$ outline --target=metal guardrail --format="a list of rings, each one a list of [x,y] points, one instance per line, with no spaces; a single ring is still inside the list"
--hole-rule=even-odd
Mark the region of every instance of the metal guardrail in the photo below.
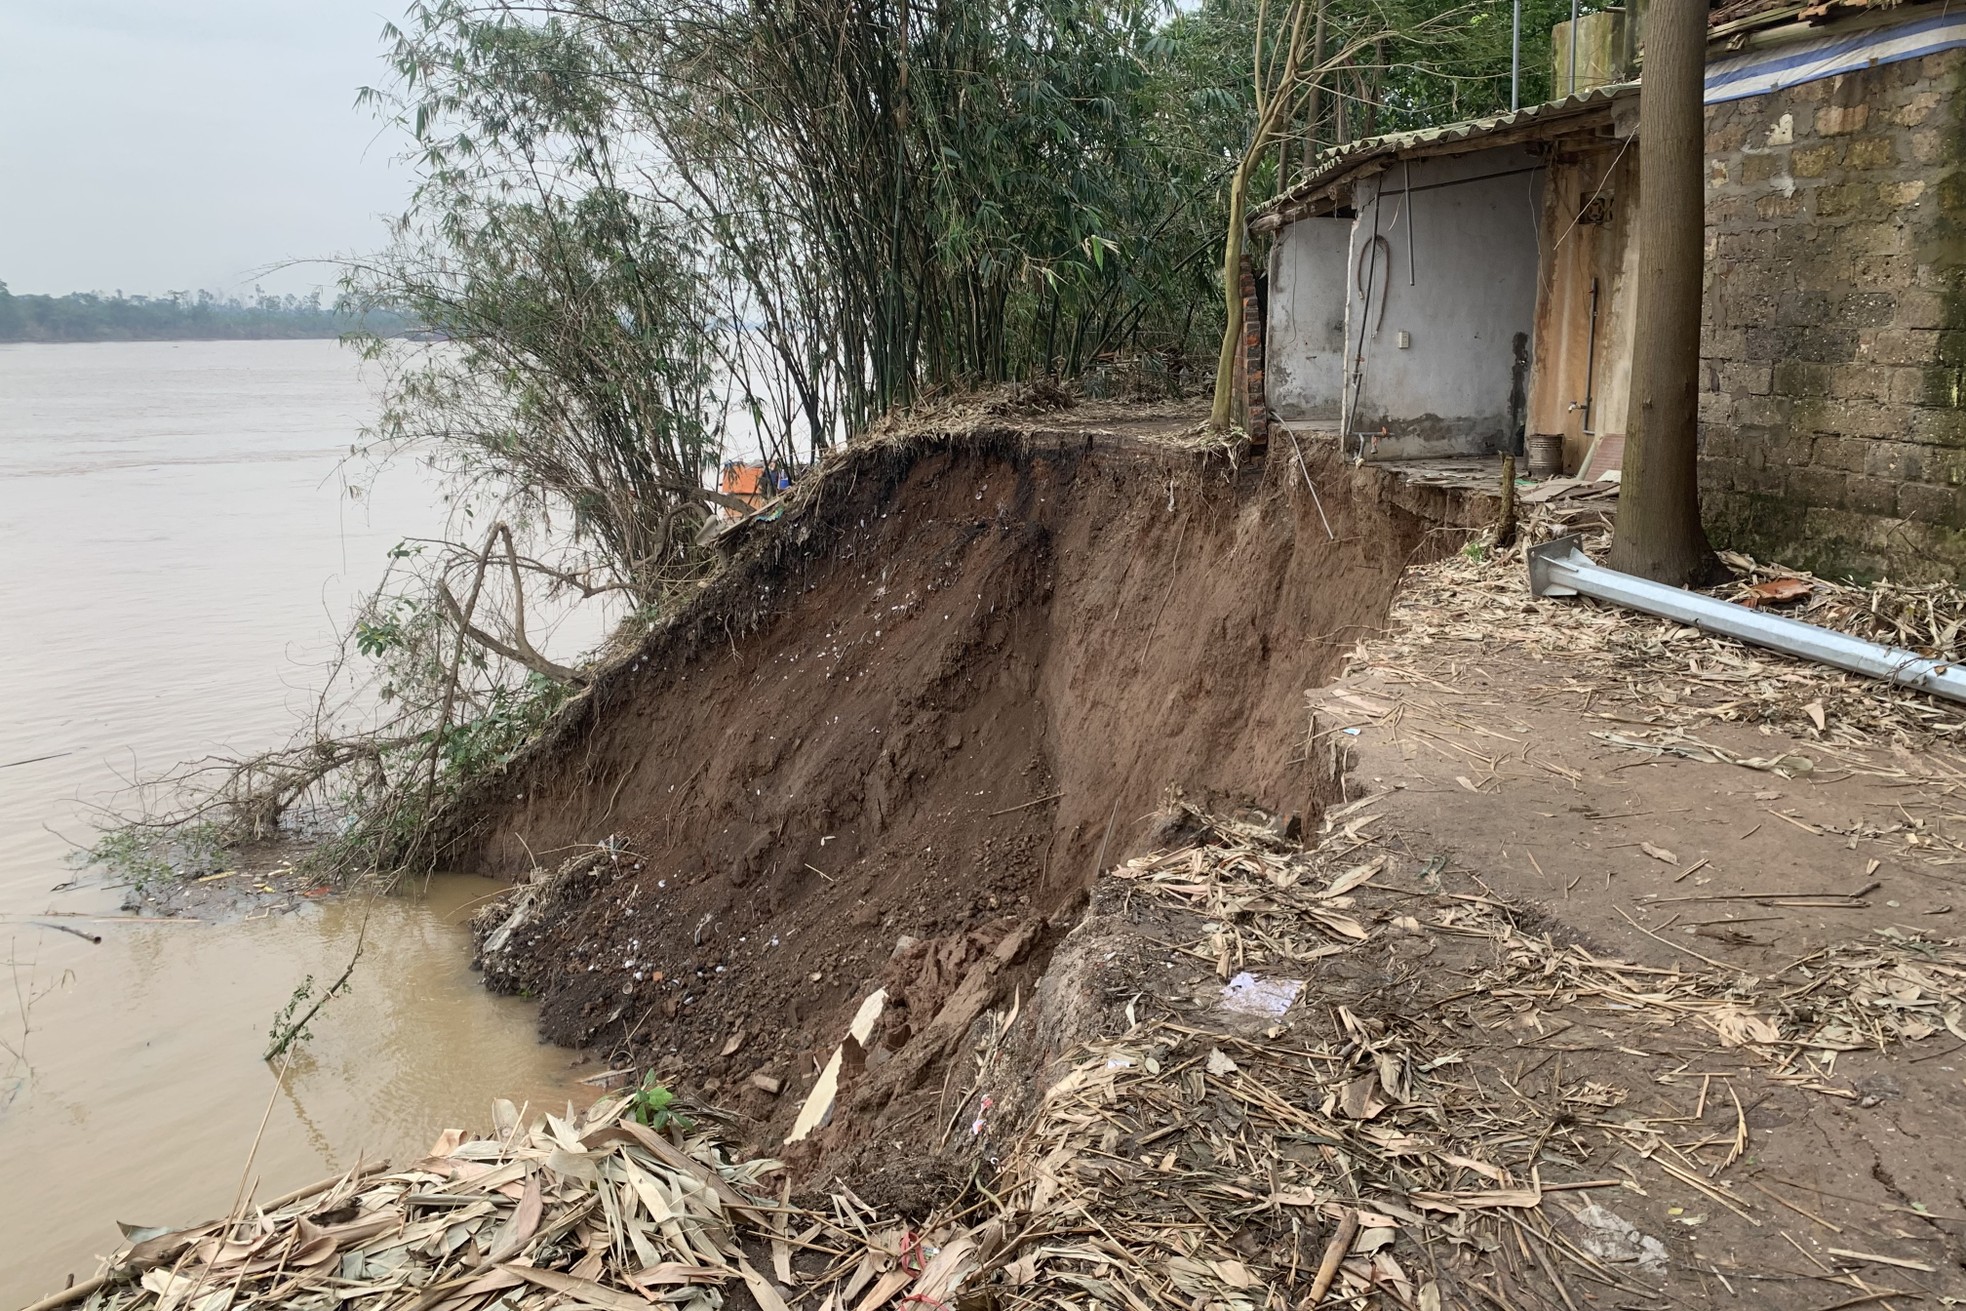
[[[1596,564],[1584,554],[1574,534],[1529,549],[1528,560],[1532,596],[1585,595],[1750,643],[1966,704],[1966,673],[1956,666],[1918,655],[1905,649],[1883,646],[1837,631],[1647,580]]]

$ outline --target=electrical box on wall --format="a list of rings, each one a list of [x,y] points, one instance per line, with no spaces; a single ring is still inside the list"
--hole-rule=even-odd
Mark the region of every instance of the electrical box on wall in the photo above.
[[[1411,348],[1411,334],[1407,331],[1402,330],[1397,332],[1396,339],[1397,347],[1402,350]]]

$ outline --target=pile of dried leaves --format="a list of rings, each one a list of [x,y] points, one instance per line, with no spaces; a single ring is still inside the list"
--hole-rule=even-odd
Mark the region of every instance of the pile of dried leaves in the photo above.
[[[1948,583],[1904,584],[1885,579],[1866,586],[1829,581],[1807,573],[1762,563],[1738,552],[1720,552],[1722,562],[1737,575],[1733,581],[1715,589],[1713,594],[1744,605],[1770,607],[1792,602],[1782,613],[1808,622],[1850,633],[1877,643],[1904,648],[1930,658],[1955,661],[1961,656],[1960,632],[1966,625],[1966,592]]]
[[[1442,891],[1404,899],[1406,912],[1382,921],[1392,934],[1435,934],[1482,940],[1491,960],[1466,989],[1487,1000],[1550,1012],[1578,1005],[1647,1017],[1656,1024],[1691,1019],[1709,1028],[1726,1046],[1748,1049],[1770,1062],[1776,1075],[1818,1083],[1841,1051],[1878,1050],[1947,1032],[1966,1042],[1966,949],[1953,939],[1936,940],[1890,927],[1865,939],[1822,947],[1763,978],[1660,938],[1672,952],[1693,956],[1708,968],[1661,969],[1603,957],[1526,928],[1511,909],[1493,898]],[[1205,917],[1205,938],[1189,954],[1210,959],[1223,979],[1257,961],[1304,965],[1354,948],[1371,938],[1354,895],[1370,892],[1390,861],[1385,852],[1351,863],[1373,847],[1374,799],[1333,812],[1324,842],[1314,851],[1302,851],[1261,829],[1189,812],[1206,836],[1181,850],[1131,861],[1113,876],[1168,904]],[[1860,896],[1825,893],[1775,899],[1771,904],[1836,908]]]
[[[1217,1307],[1232,1311],[1360,1298],[1408,1307],[1463,1305],[1482,1279],[1460,1257],[1495,1248],[1494,1231],[1521,1228],[1540,1257],[1585,1262],[1596,1277],[1639,1297],[1651,1292],[1580,1248],[1536,1215],[1546,1195],[1584,1202],[1590,1189],[1619,1187],[1623,1179],[1578,1177],[1587,1150],[1557,1106],[1540,1115],[1499,1103],[1470,1081],[1455,1040],[1425,1007],[1308,1003],[1303,971],[1374,940],[1354,895],[1387,865],[1384,857],[1348,864],[1364,843],[1369,817],[1333,829],[1320,851],[1307,854],[1264,829],[1189,812],[1197,836],[1177,849],[1133,860],[1113,872],[1100,896],[1131,911],[1151,902],[1194,930],[1189,941],[1159,944],[1210,971],[1191,1003],[1169,991],[1128,1005],[1129,1031],[1089,1044],[1005,1150],[993,1192],[1015,1237],[1006,1249],[999,1286],[1000,1306]]]
[[[1823,948],[1767,978],[1748,975],[1715,960],[1704,970],[1665,970],[1597,957],[1580,946],[1557,947],[1547,939],[1511,931],[1487,916],[1455,917],[1482,922],[1506,953],[1504,963],[1484,982],[1492,997],[1528,1000],[1546,1012],[1574,1005],[1649,1016],[1656,1024],[1691,1019],[1709,1028],[1727,1047],[1742,1048],[1770,1062],[1770,1077],[1820,1091],[1844,1093],[1830,1084],[1837,1054],[1921,1041],[1944,1031],[1966,1042],[1966,954],[1952,940],[1936,941],[1884,929],[1869,940]]]
[[[895,1298],[937,1307],[977,1265],[980,1234],[946,1229],[922,1233],[879,1217],[844,1190],[819,1210],[759,1199],[761,1180],[779,1167],[775,1161],[728,1162],[707,1134],[662,1133],[632,1119],[633,1098],[601,1103],[585,1118],[546,1116],[527,1129],[509,1102],[497,1105],[497,1134],[486,1139],[447,1133],[424,1160],[391,1173],[357,1170],[226,1220],[177,1231],[137,1231],[105,1275],[64,1297],[90,1311],[217,1311],[237,1305],[377,1311],[461,1311],[576,1306],[635,1311],[666,1303],[692,1311],[715,1311],[730,1298],[771,1311],[803,1299],[830,1307],[884,1304]]]
[[[1463,643],[1489,650],[1505,645],[1542,656],[1580,688],[1594,688],[1603,700],[1642,707],[1650,722],[1688,728],[1711,722],[1771,724],[1827,744],[1856,748],[1966,743],[1966,708],[1873,680],[1584,598],[1536,600],[1528,591],[1524,549],[1562,529],[1562,523],[1540,514],[1526,524],[1516,547],[1497,551],[1479,543],[1441,561],[1412,570],[1394,603],[1386,634],[1361,646],[1362,663],[1395,676],[1425,651],[1437,659],[1445,644]],[[1730,551],[1721,558],[1737,576],[1711,594],[1940,659],[1958,658],[1966,615],[1966,592],[1947,584],[1839,583],[1758,562]],[[1600,559],[1610,539],[1602,532],[1583,541],[1586,553]]]

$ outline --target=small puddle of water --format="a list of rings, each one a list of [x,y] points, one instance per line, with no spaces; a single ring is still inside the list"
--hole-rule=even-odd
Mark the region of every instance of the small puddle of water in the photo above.
[[[12,1255],[0,1273],[0,1300],[19,1305],[59,1287],[68,1272],[84,1278],[121,1239],[113,1223],[177,1224],[221,1214],[232,1205],[261,1116],[269,1117],[251,1169],[265,1197],[369,1159],[413,1160],[445,1126],[484,1126],[494,1094],[553,1110],[593,1099],[570,1068],[572,1054],[535,1041],[532,1004],[484,992],[469,967],[468,915],[498,885],[477,876],[447,875],[430,880],[425,894],[305,905],[295,913],[231,922],[94,923],[82,917],[53,920],[107,936],[102,948],[75,939],[73,952],[46,935],[31,975],[52,989],[31,1005],[24,1076],[0,1124],[0,1154],[8,1181],[0,1214]],[[366,918],[363,954],[349,986],[316,1017],[283,1082],[261,1058],[272,1018],[307,974],[323,988],[345,968]]]

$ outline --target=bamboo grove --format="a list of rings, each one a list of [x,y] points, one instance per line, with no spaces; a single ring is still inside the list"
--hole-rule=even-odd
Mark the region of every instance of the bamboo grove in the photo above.
[[[1187,393],[1211,385],[1224,326],[1224,244],[1239,245],[1239,216],[1321,148],[1364,135],[1507,107],[1509,4],[1393,0],[797,0],[420,0],[385,36],[393,79],[363,96],[407,135],[422,183],[390,249],[352,272],[351,300],[410,312],[455,348],[404,367],[384,430],[394,441],[431,443],[457,467],[521,497],[573,505],[619,582],[647,596],[689,552],[687,527],[711,508],[695,490],[729,439],[794,466],[898,404],[992,382],[1064,377],[1091,394]],[[1534,0],[1524,18],[1528,99],[1545,88],[1551,0]]]

